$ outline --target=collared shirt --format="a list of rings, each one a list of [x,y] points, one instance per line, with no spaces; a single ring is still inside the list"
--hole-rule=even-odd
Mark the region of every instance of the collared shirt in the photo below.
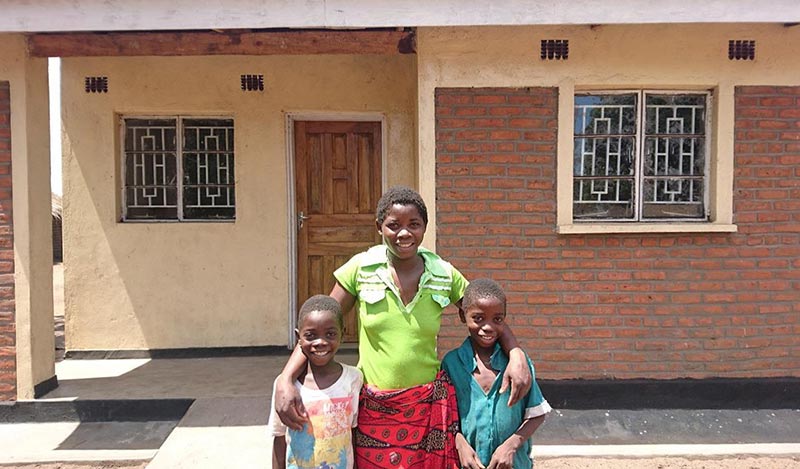
[[[344,289],[356,297],[359,317],[359,367],[363,373],[365,382],[382,390],[403,389],[433,381],[439,369],[436,347],[443,309],[450,304],[460,300],[468,283],[460,272],[431,251],[420,247],[417,251],[424,261],[424,270],[415,296],[408,305],[404,305],[389,269],[386,246],[379,245],[356,255],[334,272],[335,278]]]
[[[442,362],[442,367],[450,376],[456,391],[462,433],[467,441],[475,450],[482,463],[487,467],[494,451],[511,436],[515,433],[524,420],[546,414],[551,411],[551,407],[542,395],[535,378],[533,363],[526,355],[532,378],[532,385],[527,395],[511,407],[507,407],[509,391],[499,394],[503,374],[510,360],[496,342],[494,351],[490,358],[491,367],[499,372],[487,394],[472,375],[478,366],[469,336],[460,347],[447,353]],[[515,452],[513,469],[529,469],[533,466],[530,457],[530,438]]]

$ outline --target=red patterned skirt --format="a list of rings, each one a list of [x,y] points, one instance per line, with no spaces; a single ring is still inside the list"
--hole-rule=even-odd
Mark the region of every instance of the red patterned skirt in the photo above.
[[[382,391],[364,385],[360,394],[358,422],[355,439],[355,450],[356,466],[360,469],[459,469],[459,461],[455,445],[455,435],[460,431],[455,391],[446,373],[440,371],[433,382],[402,390]]]

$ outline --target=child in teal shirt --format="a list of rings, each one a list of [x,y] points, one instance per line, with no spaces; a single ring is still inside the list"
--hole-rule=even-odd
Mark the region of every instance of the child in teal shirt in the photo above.
[[[546,414],[551,411],[551,407],[543,397],[535,380],[533,365],[528,357],[528,362],[533,379],[531,388],[527,395],[511,407],[507,406],[508,398],[499,394],[503,374],[508,363],[508,358],[499,345],[498,339],[503,328],[506,314],[506,300],[504,292],[497,283],[489,279],[476,279],[466,288],[459,313],[461,321],[467,325],[470,335],[460,347],[449,352],[442,361],[442,369],[448,373],[456,390],[461,430],[456,440],[461,466],[469,469],[500,468],[527,469],[533,468],[530,456],[530,437],[543,422]]]

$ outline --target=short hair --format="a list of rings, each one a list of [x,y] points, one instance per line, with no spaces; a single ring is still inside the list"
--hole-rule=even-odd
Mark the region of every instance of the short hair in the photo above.
[[[470,306],[481,299],[488,299],[495,298],[501,301],[505,306],[506,302],[506,296],[501,286],[493,280],[488,278],[479,278],[470,282],[463,295],[462,304],[462,309],[466,310]]]
[[[402,205],[412,205],[416,207],[420,214],[426,226],[428,222],[428,215],[425,203],[418,192],[406,186],[393,186],[382,195],[377,204],[376,211],[376,219],[378,224],[382,224],[393,205],[397,204]]]
[[[299,329],[307,316],[311,313],[317,311],[329,311],[333,313],[340,331],[343,329],[343,316],[340,304],[333,298],[327,295],[318,294],[311,297],[306,300],[301,307],[298,314],[297,324]]]

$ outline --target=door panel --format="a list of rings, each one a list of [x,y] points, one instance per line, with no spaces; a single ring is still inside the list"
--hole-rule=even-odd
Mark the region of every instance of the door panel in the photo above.
[[[354,255],[381,241],[375,226],[375,207],[381,194],[381,126],[379,122],[346,122],[296,121],[294,125],[296,210],[306,218],[301,223],[298,216],[298,306],[310,296],[329,293],[334,284],[333,271]],[[345,312],[345,325],[344,340],[350,342],[357,341],[357,325],[355,312]]]

